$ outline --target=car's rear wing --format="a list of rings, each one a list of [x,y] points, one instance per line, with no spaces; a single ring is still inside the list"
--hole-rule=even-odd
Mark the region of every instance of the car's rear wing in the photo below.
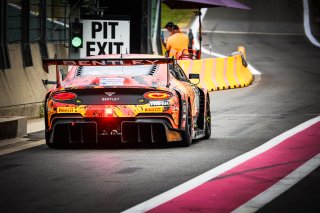
[[[42,58],[43,65],[43,69],[47,72],[48,72],[48,67],[52,65],[56,65],[56,73],[57,87],[61,86],[60,85],[60,74],[58,66],[60,65],[75,66],[122,66],[147,65],[164,64],[168,64],[167,71],[167,86],[169,86],[169,64],[173,64],[176,63],[176,59],[172,58],[93,58],[71,59],[61,59],[53,58],[55,59]]]

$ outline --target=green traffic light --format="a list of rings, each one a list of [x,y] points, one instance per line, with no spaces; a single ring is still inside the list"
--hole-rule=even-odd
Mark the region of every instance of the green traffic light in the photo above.
[[[82,41],[80,37],[74,37],[72,40],[72,46],[78,48],[76,47],[80,47],[82,43]]]

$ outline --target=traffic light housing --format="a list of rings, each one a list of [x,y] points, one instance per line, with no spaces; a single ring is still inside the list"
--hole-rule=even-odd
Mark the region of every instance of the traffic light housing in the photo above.
[[[83,24],[78,22],[80,21],[77,18],[74,23],[71,24],[71,30],[70,41],[71,47],[76,48],[74,49],[82,48],[83,46]]]

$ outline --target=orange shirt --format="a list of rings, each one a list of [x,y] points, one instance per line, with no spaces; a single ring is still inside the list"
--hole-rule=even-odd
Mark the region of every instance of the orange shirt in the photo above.
[[[187,54],[188,54],[188,36],[182,33],[175,33],[175,34],[169,37],[166,46],[166,48],[169,52],[169,57],[175,56],[177,58],[181,55],[183,50],[185,49],[184,53]]]

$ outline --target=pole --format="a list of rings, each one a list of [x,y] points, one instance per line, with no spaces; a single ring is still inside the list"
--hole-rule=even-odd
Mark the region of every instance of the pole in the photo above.
[[[11,67],[9,53],[8,55],[7,40],[7,21],[6,23],[7,17],[7,0],[4,0],[0,1],[0,69],[5,70],[3,69],[8,69]]]
[[[199,16],[199,43],[200,49],[199,47],[200,55],[199,60],[201,58],[201,54],[202,42],[202,34],[201,29],[202,31],[201,20],[201,10],[199,7],[199,11],[197,15]]]
[[[32,55],[31,55],[29,34],[30,32],[30,26],[29,28],[30,22],[30,0],[25,0],[22,2],[21,19],[21,44],[23,63],[24,67],[28,67],[33,66]]]

